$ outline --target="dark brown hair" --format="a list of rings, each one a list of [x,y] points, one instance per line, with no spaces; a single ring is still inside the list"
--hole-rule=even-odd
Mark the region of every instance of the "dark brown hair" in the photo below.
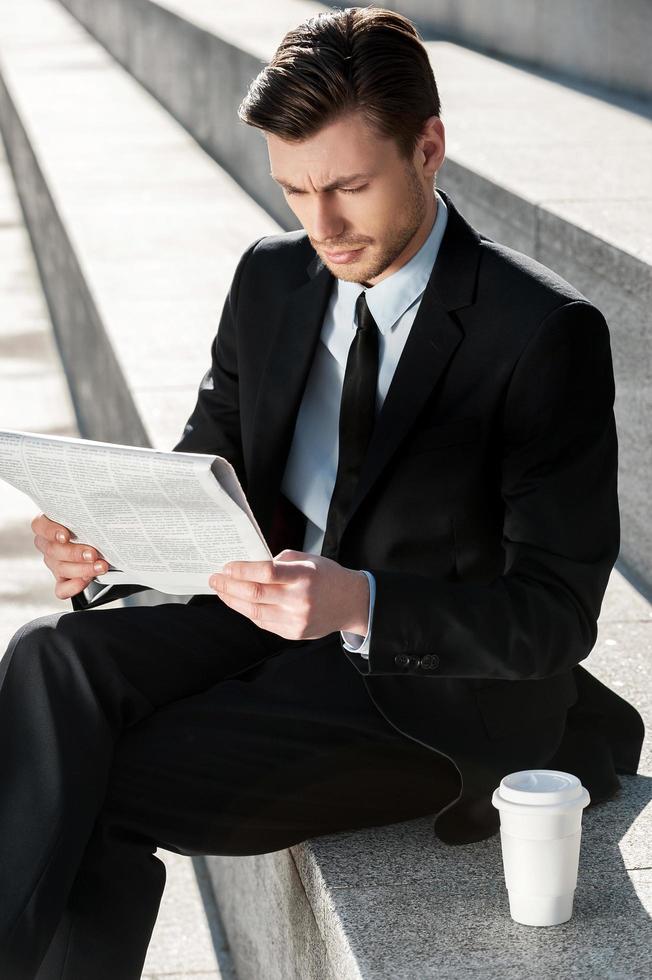
[[[247,124],[290,141],[301,141],[345,113],[358,109],[379,135],[394,138],[403,157],[411,158],[423,122],[432,115],[440,116],[441,105],[434,76],[426,50],[414,25],[404,16],[387,9],[370,7],[351,7],[346,9],[322,12],[308,19],[286,34],[270,62],[252,82],[238,110],[239,118]]]

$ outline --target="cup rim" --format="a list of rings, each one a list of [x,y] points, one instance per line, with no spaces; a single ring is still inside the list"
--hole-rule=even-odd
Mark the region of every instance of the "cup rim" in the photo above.
[[[583,801],[588,794],[577,775],[559,770],[545,769],[534,769],[530,770],[522,770],[508,774],[501,779],[500,786],[496,788],[494,806],[501,802],[537,807],[564,804],[577,804],[586,805]]]

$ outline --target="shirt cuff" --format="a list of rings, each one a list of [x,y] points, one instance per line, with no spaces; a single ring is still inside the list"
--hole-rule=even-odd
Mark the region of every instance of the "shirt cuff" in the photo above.
[[[369,655],[369,651],[376,587],[375,578],[372,573],[366,570],[362,570],[367,577],[369,584],[370,593],[369,602],[369,611],[366,636],[347,631],[340,631],[343,647],[346,650],[350,652],[356,652],[368,659]]]

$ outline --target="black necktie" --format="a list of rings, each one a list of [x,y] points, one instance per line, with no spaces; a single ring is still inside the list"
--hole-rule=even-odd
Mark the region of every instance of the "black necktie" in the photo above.
[[[370,440],[375,420],[376,394],[378,370],[378,328],[368,308],[363,290],[356,301],[357,331],[349,349],[342,390],[339,420],[339,451],[337,475],[330,503],[321,555],[335,559],[338,553],[340,537],[357,484],[360,468]]]

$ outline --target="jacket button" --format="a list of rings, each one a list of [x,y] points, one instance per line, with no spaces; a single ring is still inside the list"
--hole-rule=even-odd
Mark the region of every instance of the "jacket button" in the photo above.
[[[408,655],[404,654],[399,654],[394,657],[394,661],[397,666],[401,667],[405,667],[409,665],[410,659]]]
[[[438,656],[433,654],[429,654],[424,656],[421,660],[421,665],[424,669],[431,670],[436,669],[439,665],[440,660]]]

